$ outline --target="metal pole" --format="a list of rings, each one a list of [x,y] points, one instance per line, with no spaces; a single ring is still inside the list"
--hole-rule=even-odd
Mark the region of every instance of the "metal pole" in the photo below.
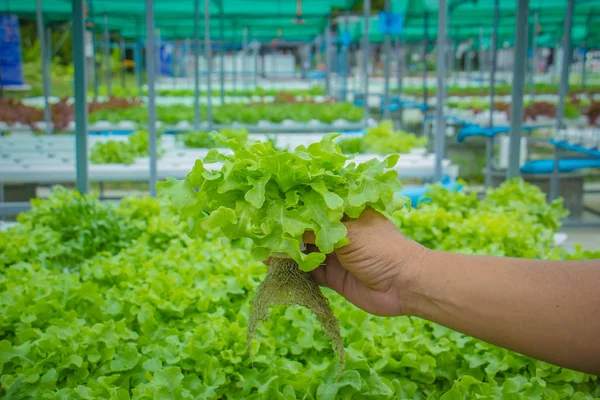
[[[36,1],[37,8],[36,6],[37,27],[38,39],[40,43],[43,86],[44,106],[44,112],[45,130],[46,134],[52,134],[53,131],[52,126],[49,100],[50,92],[47,57],[46,42],[44,34],[44,26],[41,2],[41,0]]]
[[[111,53],[109,32],[108,25],[108,17],[106,13],[104,15],[104,34],[105,56],[106,79],[107,95],[109,96],[112,94],[111,81],[112,74],[110,62],[111,62],[111,56],[110,58]]]
[[[194,61],[194,130],[198,131],[200,128],[200,100],[199,102],[200,94],[200,81],[199,50],[200,46],[199,31],[199,20],[200,16],[199,5],[199,0],[195,0],[194,3],[194,49],[193,53]]]
[[[254,85],[254,89],[256,90],[258,86],[258,57],[260,49],[260,45],[257,50],[256,48],[254,51],[254,77],[253,81]]]
[[[331,81],[330,83],[331,75],[331,47],[330,49],[331,43],[331,22],[328,20],[326,27],[325,36],[325,90],[326,96],[330,97],[332,93],[331,92]]]
[[[210,130],[212,126],[212,91],[211,87],[212,65],[212,47],[210,33],[210,0],[204,0],[204,14],[205,36],[205,53],[207,65],[207,115],[208,129]]]
[[[126,88],[126,78],[125,73],[126,75],[125,64],[125,43],[123,37],[121,37],[120,40],[120,60],[121,64],[120,68],[121,76],[121,84],[122,88]]]
[[[142,44],[140,39],[136,39],[135,44],[134,52],[134,56],[135,72],[138,90],[138,97],[141,97],[143,94],[142,72],[143,68],[142,63],[143,63],[142,58]],[[140,20],[136,18],[136,32],[141,38]]]
[[[566,17],[564,23],[563,50],[562,64],[559,91],[559,100],[556,114],[557,122],[557,132],[563,128],[563,123],[565,103],[565,98],[569,89],[569,77],[572,48],[571,46],[572,24],[575,0],[568,0]],[[559,193],[559,163],[560,157],[558,149],[555,147],[555,153],[553,169],[551,180],[550,198],[553,200],[557,198]]]
[[[483,86],[484,78],[483,57],[484,52],[483,41],[483,28],[481,25],[479,28],[479,45],[478,60],[478,64],[480,76],[480,81]]]
[[[529,0],[518,0],[518,5],[516,18],[515,51],[512,85],[510,116],[510,137],[509,162],[506,174],[507,179],[520,176],[520,150],[522,133],[523,113],[523,102],[527,52],[527,40],[528,16]]]
[[[47,70],[49,74],[48,85],[48,92],[51,97],[52,91],[52,83],[51,74],[53,58],[52,32],[52,27],[48,26],[46,29],[46,41],[47,45],[46,48],[46,52],[47,60],[46,58],[47,66]]]
[[[99,91],[99,79],[98,67],[96,61],[97,47],[96,40],[96,36],[94,32],[93,31],[91,32],[92,36],[93,57],[92,68],[93,66],[94,86],[94,96],[93,100],[94,102],[98,101]]]
[[[370,53],[369,46],[369,30],[371,7],[371,0],[364,0],[363,6],[364,20],[363,54],[363,73],[364,83],[363,81],[364,89],[364,118],[365,126],[368,122],[369,118],[369,106],[368,102],[369,98],[369,78],[368,80],[369,58]]]
[[[395,50],[397,62],[396,69],[397,67],[397,92],[399,97],[401,97],[402,88],[403,80],[403,66],[404,50],[401,46],[400,36],[395,38]]]
[[[582,53],[583,51],[582,57],[581,78],[581,85],[582,89],[585,89],[586,85],[586,60],[587,50],[585,42],[582,47]]]
[[[347,101],[348,97],[348,77],[350,70],[350,60],[349,43],[344,42],[342,46],[343,52],[343,63],[344,67],[343,70],[342,85],[343,89],[342,96],[342,101]],[[346,36],[347,34],[349,39],[349,11],[345,9],[344,16],[344,30]]]
[[[139,41],[140,40],[136,40],[134,50],[134,68],[135,74],[138,90],[138,97],[141,97],[143,93],[142,86],[142,79],[141,66],[142,68],[141,45]]]
[[[156,60],[155,53],[154,15],[153,0],[146,0],[146,65],[147,75],[148,97],[148,125],[150,158],[149,173],[149,183],[150,195],[154,198],[156,195],[157,169],[157,143],[156,120],[155,87],[155,64]]]
[[[438,182],[442,180],[443,176],[442,162],[444,157],[445,143],[445,129],[444,110],[443,105],[444,101],[445,81],[446,76],[445,65],[446,58],[445,54],[446,40],[446,19],[447,9],[446,0],[438,0],[438,27],[436,47],[436,68],[437,84],[436,91],[437,105],[435,110],[436,114],[435,155],[436,153],[435,164],[435,180]]]
[[[84,0],[73,0],[72,4],[73,20],[72,36],[73,52],[74,76],[75,128],[76,173],[76,188],[81,193],[87,193],[89,188],[88,173],[87,138],[87,111],[86,68],[85,45],[84,41],[85,31],[84,4]]]
[[[248,44],[248,31],[247,27],[243,27],[242,48],[242,69],[241,67],[242,90],[246,90],[247,85],[246,84],[246,77],[247,69],[246,71]]]
[[[535,78],[537,59],[536,55],[537,49],[537,40],[538,34],[537,30],[538,20],[538,14],[536,11],[534,14],[533,29],[532,48],[531,46],[532,52],[531,69],[530,82],[530,93],[531,101],[534,101],[535,93]]]
[[[237,62],[238,56],[236,51],[237,49],[237,36],[236,38],[237,26],[235,19],[233,23],[232,40],[232,89],[235,97],[237,90]]]
[[[223,5],[221,1],[220,6],[220,19],[219,17],[220,24],[219,28],[220,28],[220,42],[221,47],[219,55],[220,59],[220,99],[221,105],[225,105],[225,86],[224,77],[225,71],[224,62],[225,48],[224,43],[225,45],[224,32],[224,22]]]
[[[494,0],[494,5],[493,28],[491,40],[491,45],[492,55],[490,75],[490,106],[489,127],[491,130],[494,126],[493,118],[495,109],[495,78],[497,67],[497,41],[499,18],[499,0]],[[493,158],[494,156],[494,137],[489,135],[486,145],[486,159],[485,188],[492,187]]]
[[[424,14],[424,34],[423,55],[422,53],[423,61],[423,103],[425,107],[424,112],[427,112],[428,91],[427,84],[427,58],[428,36],[428,14],[426,11]]]
[[[391,47],[391,35],[387,31],[384,37],[384,58],[385,56],[384,65],[384,114],[383,112],[384,119],[390,119],[390,111],[389,107],[390,105],[390,69]],[[386,13],[390,13],[391,7],[390,0],[385,0],[384,6]]]

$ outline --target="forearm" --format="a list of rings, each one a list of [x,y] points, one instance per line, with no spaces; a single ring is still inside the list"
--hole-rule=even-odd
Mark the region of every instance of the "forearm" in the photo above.
[[[406,280],[402,295],[406,303],[405,307],[408,314],[424,318],[491,343],[552,363],[590,373],[600,374],[600,261],[548,261],[479,256],[471,256],[433,251],[427,251],[418,266],[413,267],[410,278]]]

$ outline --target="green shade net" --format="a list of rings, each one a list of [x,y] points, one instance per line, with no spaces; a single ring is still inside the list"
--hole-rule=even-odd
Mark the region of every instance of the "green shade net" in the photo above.
[[[360,0],[301,0],[301,19],[297,20],[298,4],[297,0],[211,0],[210,5],[211,37],[214,41],[241,42],[243,27],[248,29],[248,39],[263,42],[278,40],[309,42],[324,31],[329,17],[338,11],[361,7]],[[450,0],[448,5],[449,11],[448,35],[454,42],[471,40],[474,47],[479,47],[479,33],[482,28],[483,47],[488,49],[493,26],[494,0]],[[108,28],[127,39],[145,39],[145,0],[88,0],[88,20],[95,24],[94,31],[101,32],[104,28],[104,15],[108,16]],[[423,42],[427,23],[427,37],[430,43],[435,42],[437,35],[438,0],[391,0],[391,12],[404,14],[404,29],[400,37],[404,42],[413,43]],[[155,25],[162,39],[184,40],[194,37],[194,10],[195,0],[154,0]],[[530,0],[530,33],[533,29],[534,12],[538,14],[539,30],[537,45],[552,47],[562,40],[567,0]],[[587,47],[600,46],[600,7],[597,0],[576,0],[572,34],[572,45],[579,46],[585,42]],[[512,45],[515,33],[516,1],[505,1],[500,2],[500,17],[498,31],[498,46]],[[71,20],[71,0],[42,0],[45,22],[51,23]],[[36,0],[0,0],[0,12],[13,13],[25,18],[35,19]],[[378,16],[374,13],[368,22],[370,27],[369,42],[382,43],[385,37],[379,30]],[[364,19],[355,17],[349,27],[352,41],[358,43],[364,35]],[[200,0],[200,37],[204,40],[204,0]],[[223,29],[221,33],[221,17],[223,21]]]

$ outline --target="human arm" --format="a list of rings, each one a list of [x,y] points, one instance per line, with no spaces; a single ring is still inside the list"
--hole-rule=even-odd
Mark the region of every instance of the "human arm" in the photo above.
[[[368,210],[359,219],[347,222],[350,244],[328,257],[326,267],[320,267],[312,273],[318,283],[334,289],[360,308],[377,315],[411,315],[423,318],[486,341],[557,365],[600,375],[600,261],[550,261],[481,256],[471,256],[429,250],[403,236],[391,222],[374,211]],[[311,235],[307,234],[304,240],[311,241]]]

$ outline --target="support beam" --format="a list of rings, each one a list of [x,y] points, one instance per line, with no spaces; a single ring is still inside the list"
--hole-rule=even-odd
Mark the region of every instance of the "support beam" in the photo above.
[[[210,0],[204,0],[204,14],[205,36],[205,52],[207,67],[207,121],[209,131],[212,127],[212,87],[211,83],[212,75],[212,46],[210,34]]]
[[[194,62],[194,130],[199,131],[200,129],[200,77],[199,54],[200,45],[199,32],[199,25],[200,11],[199,0],[194,0],[194,48],[193,52]]]
[[[52,26],[47,26],[46,29],[46,36],[45,34],[47,44],[46,49],[46,54],[47,70],[49,75],[48,84],[48,92],[51,96],[52,90],[52,73],[51,75],[53,58],[54,54],[53,51]]]
[[[247,88],[246,82],[247,66],[248,39],[248,31],[247,27],[243,27],[242,48],[242,70],[241,74],[242,84],[242,90],[246,90]]]
[[[84,0],[72,0],[73,24],[72,33],[74,76],[75,129],[76,172],[76,187],[79,192],[83,194],[87,193],[89,189],[88,170],[87,137],[87,111],[86,68],[85,45],[84,39],[85,33]]]
[[[425,114],[427,111],[428,94],[427,81],[427,56],[429,21],[428,14],[426,11],[424,14],[424,32],[423,51],[422,55],[423,61],[423,73],[422,77],[423,81],[422,83],[423,95],[423,103],[425,107]]]
[[[494,0],[494,5],[493,28],[491,40],[491,44],[492,56],[490,74],[490,106],[489,127],[493,129],[494,123],[493,119],[495,108],[495,78],[497,67],[497,57],[498,53],[497,51],[499,16],[499,0]],[[494,157],[494,137],[490,136],[486,142],[486,162],[485,183],[485,187],[488,188],[492,186],[493,159]]]
[[[135,72],[138,90],[138,97],[143,97],[143,89],[142,74],[143,68],[142,47],[142,43],[140,39],[136,39],[135,43],[134,54]],[[139,19],[136,19],[136,31],[140,38],[142,35],[141,28]]]
[[[348,98],[348,77],[350,70],[350,60],[349,43],[344,42],[342,46],[343,52],[343,66],[342,70],[343,74],[342,79],[342,93],[341,100],[345,102]],[[349,35],[349,12],[347,9],[344,13],[344,29],[345,35]]]
[[[92,38],[93,58],[92,63],[94,83],[94,96],[93,101],[96,102],[98,101],[100,80],[96,57],[97,53],[96,33],[91,32]]]
[[[435,178],[436,182],[442,181],[443,175],[442,163],[444,158],[445,148],[445,133],[444,106],[443,108],[444,100],[446,69],[445,70],[446,59],[445,50],[447,37],[446,36],[446,23],[447,7],[446,0],[438,0],[438,20],[436,50],[436,95],[437,99],[436,112],[435,153]]]
[[[236,46],[237,40],[237,25],[235,20],[234,19],[232,34],[233,34],[232,43],[234,46],[232,46],[232,88],[234,95],[237,91],[237,57],[236,49],[235,44]]]
[[[150,159],[149,172],[149,190],[152,197],[156,197],[157,167],[157,143],[156,120],[155,85],[156,70],[155,65],[156,61],[154,13],[153,0],[146,0],[146,65],[147,75],[148,97],[148,122],[149,144]]]
[[[50,87],[49,78],[47,49],[46,46],[47,42],[45,38],[45,33],[42,10],[41,0],[36,0],[36,14],[38,39],[40,43],[42,76],[43,84],[44,110],[45,133],[49,135],[53,133],[49,100],[50,92]]]
[[[331,40],[331,23],[329,19],[328,20],[326,27],[324,39],[325,41],[325,58],[325,93],[329,98],[332,94],[331,85]]]
[[[364,0],[363,5],[364,31],[363,32],[364,35],[363,40],[363,71],[364,99],[364,118],[365,126],[368,122],[369,118],[369,106],[368,102],[369,98],[369,78],[368,76],[370,52],[369,39],[369,29],[371,9],[371,0]]]
[[[483,28],[481,25],[479,28],[479,41],[478,62],[479,71],[480,75],[480,79],[481,85],[484,85],[484,73],[483,60],[484,56],[483,35]]]
[[[219,73],[220,81],[220,99],[221,105],[225,104],[225,80],[224,82],[225,74],[225,65],[224,61],[225,49],[224,26],[223,2],[221,0],[220,5],[220,16],[219,20],[220,24],[219,26],[220,36],[220,50],[219,54],[220,64],[220,75]]]
[[[383,112],[384,119],[390,119],[390,108],[389,110],[390,102],[390,70],[391,48],[391,36],[388,31],[384,36],[384,105],[384,114]],[[384,4],[385,10],[388,14],[391,12],[390,0],[385,0]]]
[[[535,79],[537,60],[537,55],[536,57],[537,49],[537,42],[538,34],[537,30],[538,20],[538,12],[534,12],[534,17],[533,26],[532,37],[533,35],[531,47],[532,51],[531,63],[530,86],[530,95],[531,101],[535,101]]]
[[[575,0],[568,0],[564,26],[563,47],[561,75],[559,87],[559,100],[556,114],[557,122],[557,136],[564,127],[563,121],[564,117],[565,101],[569,88],[569,81],[570,65],[572,53],[571,39],[572,35],[572,26]],[[554,165],[551,180],[550,197],[552,201],[558,197],[559,189],[559,161],[560,157],[559,150],[555,147]]]
[[[111,55],[110,40],[110,36],[108,26],[108,16],[106,12],[104,15],[104,36],[105,58],[105,67],[107,96],[110,96],[112,93],[112,84],[111,80],[112,76],[111,65]]]
[[[518,4],[516,20],[515,47],[515,58],[513,66],[513,72],[510,115],[510,132],[509,161],[506,176],[507,179],[520,176],[520,153],[523,119],[523,100],[526,68],[527,52],[527,37],[529,0],[518,0]]]
[[[124,38],[121,35],[119,44],[120,52],[120,72],[121,84],[122,88],[126,88],[126,72],[125,63],[126,55],[125,53],[126,51]]]

